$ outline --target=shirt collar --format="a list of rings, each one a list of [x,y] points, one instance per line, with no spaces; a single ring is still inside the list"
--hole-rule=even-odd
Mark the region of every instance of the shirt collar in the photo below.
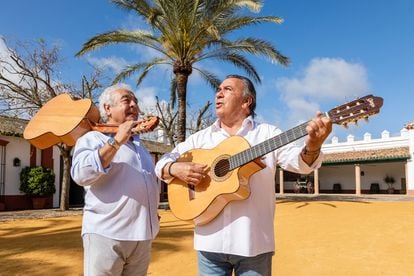
[[[255,122],[252,116],[250,115],[243,120],[241,128],[242,129],[250,130],[254,128],[255,124]],[[212,128],[213,126],[213,131],[218,131],[221,129],[220,124],[220,119],[218,119],[213,123]]]
[[[139,143],[140,141],[140,135],[138,134],[134,134],[136,135],[131,135],[129,139],[130,142],[135,142]],[[115,133],[111,133],[107,136],[114,137],[115,135]]]
[[[129,141],[137,143],[140,143],[140,135],[136,134],[135,135],[131,135],[131,136],[129,140]]]

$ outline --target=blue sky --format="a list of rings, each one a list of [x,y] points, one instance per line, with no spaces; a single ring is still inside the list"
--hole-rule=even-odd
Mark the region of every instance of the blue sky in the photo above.
[[[343,142],[350,133],[360,140],[366,132],[371,133],[373,138],[379,138],[382,130],[388,130],[392,136],[397,135],[406,123],[414,121],[413,107],[414,99],[414,24],[411,19],[414,12],[414,1],[408,0],[312,0],[266,0],[260,15],[273,15],[282,17],[284,21],[282,25],[266,24],[238,31],[234,36],[254,36],[269,40],[285,55],[291,59],[291,63],[287,68],[260,58],[250,57],[262,78],[262,84],[256,84],[258,95],[257,115],[259,120],[274,124],[286,130],[312,117],[316,110],[327,111],[336,106],[367,94],[373,94],[384,98],[384,105],[379,114],[371,117],[369,123],[362,121],[357,127],[352,125],[347,129],[335,125],[333,132]],[[82,74],[87,74],[90,69],[87,62],[106,68],[108,76],[113,76],[124,66],[142,60],[155,54],[147,49],[128,45],[111,46],[90,53],[79,59],[73,56],[88,39],[100,33],[121,28],[133,29],[146,27],[140,19],[117,8],[107,0],[2,0],[0,12],[0,35],[8,40],[21,41],[43,38],[49,43],[58,43],[65,62],[61,68],[64,81],[79,82]],[[171,71],[164,67],[152,73],[136,91],[142,106],[149,107],[154,104],[154,96],[167,100]],[[207,100],[214,101],[214,91],[195,74],[190,77],[188,100],[192,109],[202,106]],[[210,61],[200,65],[207,67],[221,77],[233,73],[242,73],[230,65]],[[126,81],[134,86],[134,79]]]

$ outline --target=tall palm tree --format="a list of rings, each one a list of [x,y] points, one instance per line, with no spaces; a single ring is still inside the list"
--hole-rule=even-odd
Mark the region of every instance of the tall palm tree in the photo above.
[[[90,51],[109,44],[120,43],[133,43],[146,46],[159,52],[160,56],[146,62],[140,62],[128,67],[115,78],[114,83],[135,73],[139,73],[137,85],[141,83],[151,69],[158,65],[171,65],[175,78],[178,107],[178,117],[177,138],[178,142],[184,141],[186,134],[186,106],[187,84],[190,75],[195,70],[214,88],[218,88],[219,80],[215,75],[204,68],[196,67],[196,63],[208,59],[228,62],[243,70],[255,81],[260,83],[259,75],[253,65],[244,55],[249,54],[268,58],[273,62],[277,62],[286,66],[290,60],[284,56],[269,42],[258,38],[249,37],[234,39],[228,38],[229,34],[243,27],[267,22],[279,24],[283,21],[280,17],[270,16],[255,17],[242,14],[242,9],[247,8],[251,11],[257,12],[261,9],[263,1],[258,0],[119,0],[111,0],[115,5],[128,11],[132,11],[144,18],[153,31],[139,30],[119,30],[111,31],[95,36],[85,43],[76,56],[82,55]]]

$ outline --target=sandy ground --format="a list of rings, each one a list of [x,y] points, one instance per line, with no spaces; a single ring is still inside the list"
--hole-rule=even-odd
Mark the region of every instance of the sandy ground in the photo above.
[[[296,201],[282,200],[277,202],[277,214],[275,219],[277,249],[273,261],[273,275],[410,275],[414,274],[414,202],[324,201]],[[81,215],[38,219],[23,219],[0,222],[0,275],[82,275],[82,247],[80,235]],[[193,225],[178,220],[168,211],[160,210],[161,220],[161,231],[153,245],[152,261],[149,270],[149,275],[197,275],[196,256],[192,246]]]

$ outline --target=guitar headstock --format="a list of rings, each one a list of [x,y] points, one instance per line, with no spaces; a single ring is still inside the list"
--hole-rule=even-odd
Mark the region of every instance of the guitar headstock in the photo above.
[[[371,95],[367,95],[363,97],[350,102],[336,107],[327,112],[329,117],[333,123],[342,125],[347,126],[348,123],[352,122],[356,122],[361,119],[367,119],[368,117],[378,113],[383,104],[383,98]]]
[[[158,126],[159,122],[159,117],[155,116],[149,116],[139,122],[136,127],[132,129],[132,132],[135,134],[143,133],[152,131],[153,130]]]

